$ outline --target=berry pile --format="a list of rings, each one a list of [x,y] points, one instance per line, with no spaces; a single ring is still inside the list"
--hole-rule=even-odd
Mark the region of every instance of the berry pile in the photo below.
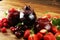
[[[2,18],[4,19],[0,20],[0,27],[2,32],[5,33],[7,32],[6,28],[10,28],[11,32],[16,35],[17,38],[21,38],[22,37],[26,40],[60,40],[60,18],[56,16],[52,18],[51,15],[48,14],[43,17],[41,17],[37,19],[36,15],[33,9],[29,6],[25,6],[23,10],[19,11],[13,8],[9,10],[8,11],[8,17],[6,18]]]

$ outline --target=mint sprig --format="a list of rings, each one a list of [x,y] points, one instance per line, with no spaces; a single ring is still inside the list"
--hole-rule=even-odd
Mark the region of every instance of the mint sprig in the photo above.
[[[56,25],[60,26],[60,19],[56,19],[54,17],[52,20],[52,24],[56,26],[58,26]]]

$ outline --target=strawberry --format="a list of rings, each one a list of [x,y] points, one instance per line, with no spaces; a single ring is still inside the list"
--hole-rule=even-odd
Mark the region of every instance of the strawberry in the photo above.
[[[4,33],[8,32],[7,31],[5,27],[4,27],[0,30]]]
[[[57,27],[53,26],[52,29],[52,31],[54,34],[58,32],[58,31]]]
[[[43,36],[39,31],[36,35],[37,35],[38,39],[39,40],[41,40]]]
[[[24,38],[28,38],[28,37],[30,34],[30,30],[26,30],[24,34]]]
[[[38,38],[36,34],[33,34],[29,36],[28,39],[29,40],[38,40]]]
[[[46,34],[47,30],[46,29],[42,29],[41,31],[40,29],[40,33],[45,34]]]
[[[56,40],[55,36],[50,32],[44,36],[44,40]]]

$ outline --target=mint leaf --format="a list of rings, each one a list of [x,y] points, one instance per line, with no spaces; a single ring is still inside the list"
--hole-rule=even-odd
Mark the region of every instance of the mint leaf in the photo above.
[[[60,26],[58,26],[57,29],[60,30]]]
[[[60,19],[57,19],[57,25],[59,25],[60,27]]]
[[[59,24],[56,23],[58,23],[57,19],[52,19],[52,24],[56,26]]]
[[[23,23],[19,23],[15,26],[19,26],[23,25]]]
[[[52,20],[52,24],[56,26],[58,26],[56,25],[60,26],[60,19],[56,19],[54,17]]]

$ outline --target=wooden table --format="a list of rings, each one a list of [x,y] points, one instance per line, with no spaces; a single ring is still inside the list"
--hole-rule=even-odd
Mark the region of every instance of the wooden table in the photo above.
[[[37,15],[37,17],[39,17],[45,14],[44,12],[46,11],[50,11],[46,13],[53,15],[52,16],[58,15],[59,16],[60,16],[59,12],[60,14],[60,8],[59,8],[55,6],[46,5],[42,4],[32,3],[30,1],[30,3],[17,0],[7,0],[9,1],[3,0],[5,1],[1,1],[0,4],[0,19],[6,16],[3,15],[5,11],[11,8],[22,9],[25,5],[29,5],[33,8],[34,8],[35,11]],[[5,34],[0,32],[0,40],[20,40],[20,39],[18,39],[14,36],[16,35],[13,35],[9,29],[6,30],[9,31]],[[22,38],[21,40],[24,40]]]

